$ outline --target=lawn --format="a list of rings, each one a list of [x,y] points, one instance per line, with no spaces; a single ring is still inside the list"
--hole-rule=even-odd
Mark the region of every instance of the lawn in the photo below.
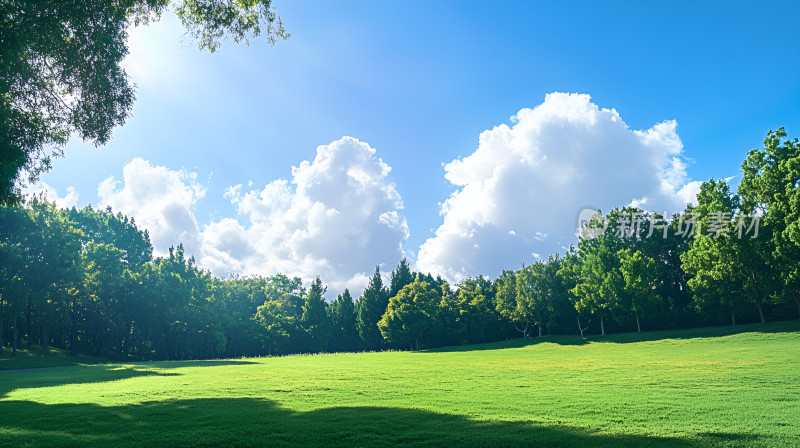
[[[42,351],[38,346],[30,349],[19,349],[16,355],[12,355],[12,350],[7,346],[0,355],[0,370],[33,369],[51,367],[72,366],[82,364],[93,364],[103,362],[101,358],[84,355],[80,355],[76,356],[70,355],[68,350],[56,349],[52,348],[46,351]]]
[[[23,371],[0,371],[0,446],[62,446],[382,446],[654,446],[677,447],[733,446],[800,446],[800,323],[794,322],[661,333],[630,334],[588,339],[566,336],[425,351],[296,356],[234,360],[75,365]]]

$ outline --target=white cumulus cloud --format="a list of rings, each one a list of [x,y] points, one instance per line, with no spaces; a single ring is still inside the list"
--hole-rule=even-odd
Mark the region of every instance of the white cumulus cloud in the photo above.
[[[635,204],[643,208],[660,212],[682,210],[699,186],[697,182],[687,183],[686,166],[682,158],[683,145],[676,131],[676,121],[665,121],[643,131],[629,129],[616,110],[601,108],[591,102],[590,95],[553,93],[546,96],[544,103],[532,109],[522,109],[512,119],[511,125],[502,124],[480,134],[478,147],[472,154],[445,164],[445,178],[458,188],[442,205],[443,222],[434,235],[420,246],[417,263],[422,270],[442,274],[454,281],[481,273],[496,276],[504,268],[518,268],[521,262],[531,262],[540,254],[563,252],[564,247],[575,242],[575,232],[579,210],[588,207],[607,211],[614,207]]]
[[[244,191],[241,185],[228,188],[226,196],[236,208],[241,221],[230,218],[221,219],[205,226],[201,234],[202,253],[198,261],[217,275],[236,273],[271,275],[277,273],[300,277],[307,281],[319,274],[334,294],[348,287],[357,292],[365,287],[375,265],[383,265],[390,270],[404,255],[402,245],[410,234],[406,220],[400,213],[403,207],[400,195],[388,178],[391,168],[375,155],[375,150],[367,144],[350,137],[345,137],[328,145],[319,146],[314,161],[305,161],[293,168],[291,181],[281,179],[270,182],[262,188]]]
[[[374,154],[376,150],[352,137],[345,137],[328,145],[318,146],[315,160],[302,162],[298,167],[293,167],[291,180],[277,179],[258,189],[236,185],[228,188],[224,196],[235,206],[239,216],[220,218],[201,227],[194,214],[194,205],[205,196],[206,190],[197,180],[196,173],[173,170],[136,157],[124,166],[122,181],[110,176],[97,187],[101,207],[109,206],[135,219],[138,225],[149,231],[156,254],[164,255],[169,247],[182,242],[188,254],[195,256],[199,265],[212,271],[215,275],[246,274],[272,275],[278,273],[300,277],[307,283],[319,274],[333,295],[347,287],[357,294],[366,286],[375,266],[380,265],[388,272],[405,254],[402,246],[409,236],[401,198],[388,176],[392,169]]]
[[[156,255],[165,255],[169,247],[183,243],[188,253],[194,253],[199,249],[198,242],[199,227],[193,211],[194,204],[205,196],[205,188],[197,182],[196,173],[172,170],[163,166],[154,166],[148,161],[139,158],[135,158],[124,166],[122,182],[111,176],[99,184],[98,191],[101,207],[111,206],[113,210],[135,218],[137,225],[148,230]]]

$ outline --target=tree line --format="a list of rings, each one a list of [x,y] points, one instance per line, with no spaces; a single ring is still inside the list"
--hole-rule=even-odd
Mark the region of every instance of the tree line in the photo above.
[[[108,209],[61,209],[41,198],[33,198],[25,204],[0,206],[0,351],[37,345],[118,359],[187,359],[390,349],[415,349],[554,334],[667,329],[798,317],[800,303],[800,145],[781,129],[768,133],[763,148],[751,151],[742,165],[742,179],[735,193],[726,181],[712,179],[702,184],[696,203],[670,218],[628,206],[591,217],[577,245],[565,253],[504,271],[494,281],[481,275],[452,285],[439,276],[413,271],[405,258],[385,278],[377,266],[364,292],[357,299],[346,289],[329,303],[324,298],[326,288],[318,276],[306,289],[301,280],[283,275],[216,278],[185,254],[182,244],[169,250],[168,256],[154,257],[148,233],[137,226],[134,220]]]

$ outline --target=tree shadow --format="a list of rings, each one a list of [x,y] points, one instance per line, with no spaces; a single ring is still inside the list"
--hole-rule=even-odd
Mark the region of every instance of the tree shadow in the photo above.
[[[604,336],[596,335],[587,335],[584,339],[577,335],[561,335],[524,338],[503,341],[469,345],[441,347],[422,350],[423,353],[459,352],[466,351],[507,349],[520,348],[546,343],[575,346],[588,344],[593,342],[622,344],[672,339],[678,340],[727,336],[744,333],[773,333],[800,332],[800,321],[796,320],[773,322],[765,324],[751,324],[711,327],[662,331],[647,331],[640,333],[617,333]]]
[[[512,339],[503,341],[464,345],[440,347],[421,350],[420,352],[427,353],[460,352],[522,348],[547,343],[562,345],[578,346],[588,344],[590,339],[581,338],[579,335],[558,335],[554,336],[547,336]]]
[[[108,361],[103,358],[82,354],[72,356],[67,350],[55,348],[51,348],[46,351],[39,346],[20,348],[14,356],[12,347],[6,346],[0,356],[0,371],[9,370],[16,370],[30,368],[43,368],[67,366],[71,366],[83,364],[95,364]]]
[[[8,370],[0,371],[0,398],[7,396],[11,392],[19,389],[51,387],[74,384],[98,383],[114,381],[143,376],[174,376],[178,373],[162,372],[145,368],[105,364],[99,365],[53,367],[34,369]],[[32,375],[30,370],[37,370],[36,375]]]
[[[73,384],[99,383],[114,381],[143,376],[176,376],[181,374],[174,372],[163,372],[156,369],[177,369],[191,367],[212,367],[251,364],[256,362],[241,360],[211,360],[209,361],[169,361],[145,363],[119,364],[99,364],[8,370],[0,370],[0,398],[4,397],[13,390],[31,388],[52,387]]]
[[[153,367],[168,369],[194,367],[213,367],[226,366],[243,365],[256,364],[256,361],[244,360],[185,360],[183,361],[157,361],[147,362],[145,365]],[[138,361],[131,364],[138,364]]]
[[[0,402],[4,418],[0,426],[0,444],[11,446],[54,447],[79,445],[83,447],[100,446],[130,447],[149,446],[261,446],[288,447],[319,446],[332,447],[455,446],[476,447],[499,446],[541,446],[564,447],[587,446],[620,447],[699,447],[721,443],[716,434],[699,435],[692,439],[635,435],[610,435],[567,426],[548,426],[525,422],[488,422],[471,420],[465,417],[414,409],[382,407],[339,407],[300,412],[282,408],[272,401],[250,398],[225,398],[170,401],[111,407],[88,404],[69,404],[49,405],[26,401],[10,401]],[[724,433],[723,443],[745,444],[753,442],[757,438],[747,434]]]

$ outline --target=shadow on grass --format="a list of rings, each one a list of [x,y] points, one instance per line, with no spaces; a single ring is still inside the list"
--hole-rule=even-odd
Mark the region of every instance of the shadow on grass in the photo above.
[[[143,376],[173,376],[178,374],[128,366],[110,365],[90,365],[86,366],[75,366],[55,367],[27,370],[29,369],[0,371],[0,398],[4,397],[11,392],[18,389],[52,387],[66,385],[108,382]]]
[[[143,376],[175,376],[180,374],[173,372],[163,372],[155,369],[171,369],[191,367],[207,367],[254,364],[250,361],[228,360],[213,360],[209,361],[174,361],[154,362],[140,365],[134,364],[102,364],[52,367],[12,370],[0,370],[0,398],[4,397],[13,390],[31,388],[51,387],[64,385],[108,382]]]
[[[466,351],[507,349],[512,348],[521,348],[544,343],[551,343],[561,345],[584,345],[591,342],[614,343],[630,343],[663,340],[668,339],[689,339],[727,336],[744,333],[773,333],[800,332],[800,320],[791,320],[761,324],[749,324],[733,326],[724,326],[664,331],[654,331],[650,332],[609,334],[605,336],[592,335],[582,338],[578,335],[561,335],[537,337],[479,344],[434,348],[421,351],[425,353],[457,352]]]
[[[531,337],[526,339],[522,338],[503,341],[464,345],[440,347],[422,350],[419,352],[426,353],[459,352],[464,352],[480,350],[491,350],[521,348],[546,343],[552,343],[562,345],[569,345],[576,346],[588,344],[591,339],[586,339],[582,338],[578,335],[557,335],[553,336]]]
[[[692,440],[631,435],[594,434],[570,427],[551,427],[521,422],[478,422],[464,417],[412,409],[380,407],[340,407],[301,412],[284,409],[270,401],[250,398],[227,398],[173,401],[111,407],[82,404],[48,405],[25,401],[0,402],[4,418],[0,426],[0,444],[12,446],[41,446],[46,447],[73,446],[132,446],[269,446],[282,447],[323,446],[327,447],[454,446],[532,446],[565,447],[588,446],[623,447],[655,446],[662,447],[701,447],[721,442],[739,444],[755,441],[752,436],[726,433],[722,441],[714,434],[701,435]]]
[[[86,364],[94,364],[104,362],[103,358],[86,355],[80,355],[74,356],[69,354],[67,350],[52,348],[46,352],[39,347],[35,346],[30,348],[19,349],[14,356],[11,347],[4,347],[3,353],[0,353],[0,371],[7,370],[14,370],[28,368],[42,368]]]
[[[157,361],[147,362],[146,365],[152,367],[169,369],[193,367],[211,367],[226,366],[241,365],[256,364],[256,362],[247,360],[187,360],[185,361]]]

